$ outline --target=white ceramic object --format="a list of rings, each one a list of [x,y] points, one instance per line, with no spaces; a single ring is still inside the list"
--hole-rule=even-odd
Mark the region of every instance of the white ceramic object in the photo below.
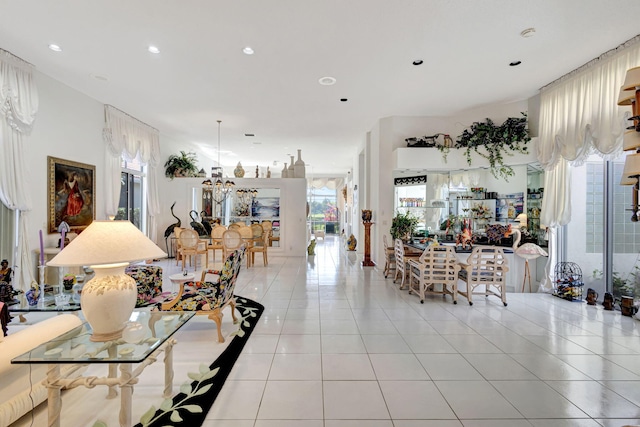
[[[284,168],[281,173],[281,178],[287,178],[288,176],[288,172],[287,163],[284,163]]]
[[[290,158],[291,158],[291,162],[290,162],[287,174],[287,178],[295,178],[295,175],[294,156],[291,155]]]
[[[109,341],[120,338],[130,316],[135,307],[137,292],[137,288],[135,280],[124,273],[124,267],[127,263],[119,266],[101,268],[95,267],[95,277],[84,285],[81,295],[81,305],[84,316],[93,329],[92,341]]]
[[[305,163],[301,158],[301,149],[297,150],[298,157],[294,164],[295,179],[296,178],[305,178],[306,176],[306,168]]]

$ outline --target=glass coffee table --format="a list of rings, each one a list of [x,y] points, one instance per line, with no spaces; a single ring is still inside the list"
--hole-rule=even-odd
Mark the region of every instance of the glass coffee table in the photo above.
[[[30,312],[77,312],[81,310],[80,303],[73,299],[70,294],[64,294],[69,296],[67,303],[63,304],[56,304],[55,296],[59,294],[54,294],[52,295],[46,295],[43,300],[34,305],[28,305],[26,297],[22,295],[14,300],[12,304],[8,306],[9,313],[18,313],[21,324],[22,323],[26,322],[24,315]]]
[[[54,339],[42,344],[12,360],[11,364],[49,364],[45,384],[48,390],[48,425],[60,427],[61,397],[61,388],[68,389],[83,386],[90,388],[96,385],[106,385],[109,389],[107,397],[114,398],[117,394],[116,386],[120,388],[121,398],[119,420],[120,425],[130,427],[132,423],[131,407],[132,403],[133,385],[139,382],[137,378],[145,368],[155,362],[159,354],[164,352],[165,378],[163,397],[170,397],[172,393],[173,370],[172,349],[177,341],[171,337],[196,313],[190,312],[142,312],[134,311],[129,322],[137,322],[138,337],[128,333],[126,327],[123,335],[130,341],[140,340],[136,342],[128,342],[123,339],[105,342],[94,342],[90,340],[92,333],[90,325],[86,322]],[[77,369],[67,369],[63,374],[60,369],[62,365],[73,365],[78,367],[90,364],[108,364],[108,375],[104,377],[89,377],[77,376]],[[139,333],[140,325],[144,330],[144,334]],[[133,364],[137,364],[134,371]]]

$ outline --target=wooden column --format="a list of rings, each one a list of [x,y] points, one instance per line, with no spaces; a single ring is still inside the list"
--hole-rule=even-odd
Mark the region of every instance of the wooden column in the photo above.
[[[363,222],[365,229],[364,252],[364,259],[361,266],[368,267],[377,265],[371,260],[370,245],[371,247],[370,237],[371,225],[374,223],[368,222]]]

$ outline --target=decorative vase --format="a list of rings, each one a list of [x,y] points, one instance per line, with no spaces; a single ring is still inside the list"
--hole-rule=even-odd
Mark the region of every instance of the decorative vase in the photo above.
[[[362,210],[362,221],[366,223],[371,222],[372,216],[372,211],[370,210]]]
[[[298,157],[294,164],[295,178],[305,178],[306,174],[305,162],[301,159],[301,149],[297,150]]]
[[[281,177],[283,178],[287,178],[288,172],[287,163],[284,163],[284,167],[281,173]]]
[[[236,178],[240,178],[244,177],[245,171],[242,166],[240,161],[238,163],[235,169],[234,170],[234,175]]]
[[[352,233],[347,241],[348,250],[351,251],[356,251],[357,241],[354,235]]]
[[[290,162],[287,174],[288,179],[289,178],[295,178],[295,171],[294,160],[294,156],[290,156],[291,158],[291,162]]]

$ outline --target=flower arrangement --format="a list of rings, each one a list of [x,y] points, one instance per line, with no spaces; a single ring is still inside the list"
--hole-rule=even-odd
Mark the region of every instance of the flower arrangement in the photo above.
[[[489,219],[493,217],[493,213],[492,213],[490,208],[484,204],[482,203],[478,203],[480,204],[474,204],[474,205],[471,209],[472,213],[473,211],[474,218],[479,219]]]
[[[482,193],[486,190],[482,187],[473,187],[470,189],[472,193]]]
[[[63,277],[63,285],[66,290],[71,290],[73,286],[76,282],[76,276],[72,274],[65,274]]]

